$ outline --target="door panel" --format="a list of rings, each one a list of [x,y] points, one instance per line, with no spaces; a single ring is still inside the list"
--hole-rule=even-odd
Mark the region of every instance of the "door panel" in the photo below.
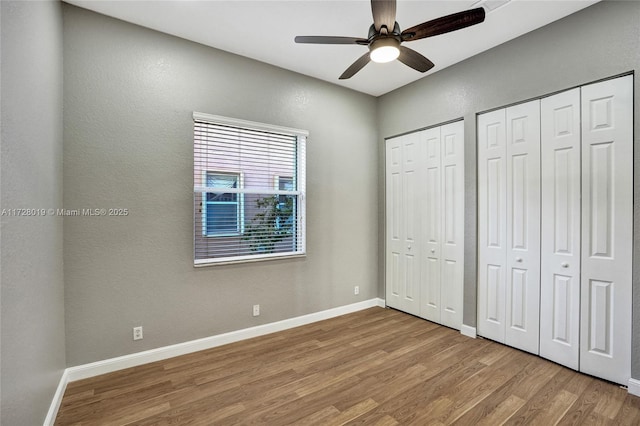
[[[477,331],[479,335],[504,343],[505,339],[505,304],[506,235],[507,231],[506,208],[506,111],[503,109],[479,115],[477,119],[478,152],[478,312]]]
[[[461,329],[463,316],[464,258],[464,121],[458,121],[441,127],[441,208],[440,213],[441,221],[441,242],[440,251],[441,279],[440,283],[441,301],[441,324],[457,329]]]
[[[443,321],[448,316],[452,318],[459,316],[461,309],[462,297],[461,287],[455,284],[460,282],[460,276],[459,272],[460,266],[456,261],[450,260],[443,261],[442,276],[442,295],[441,300],[443,312],[442,311]],[[453,324],[444,324],[452,327],[457,327],[459,329],[461,325],[461,318],[459,323],[457,321]]]
[[[572,277],[558,275],[554,275],[553,279],[552,294],[552,299],[550,305],[552,311],[552,315],[550,323],[552,325],[551,334],[551,340],[556,343],[559,343],[566,346],[570,345],[576,333],[571,327],[573,318],[571,318],[570,301],[577,297],[571,293],[575,286],[572,282]]]
[[[579,366],[580,294],[580,210],[580,169],[581,165],[580,146],[581,141],[580,118],[580,89],[573,89],[541,100],[541,144],[542,208],[541,273],[540,338],[540,356],[577,370]]]
[[[512,244],[511,245],[511,250],[527,250],[528,246],[527,242],[529,221],[527,196],[529,183],[528,168],[529,159],[527,154],[514,155],[511,159],[511,205],[511,210],[512,226],[510,227]]]
[[[491,158],[486,160],[486,170],[485,195],[487,210],[483,222],[487,228],[487,235],[486,246],[500,251],[504,250],[506,229],[504,225],[506,221],[504,209],[505,203],[505,194],[500,190],[504,187],[505,175],[504,177],[505,162],[504,158]]]
[[[417,278],[415,274],[417,263],[414,255],[410,253],[405,253],[405,268],[406,266],[405,275],[406,287],[405,300],[407,305],[415,303],[418,296],[417,287]]]
[[[390,198],[391,203],[389,206],[389,214],[391,226],[391,236],[392,241],[400,241],[400,216],[401,208],[400,204],[401,196],[401,179],[402,177],[399,171],[394,171],[390,176],[390,180],[391,182],[389,186],[391,191]]]
[[[401,138],[395,138],[386,141],[386,213],[387,217],[386,240],[386,305],[400,308],[402,304],[402,290],[404,279],[404,266],[401,235],[401,231],[404,227],[402,220],[402,151]]]
[[[506,166],[507,176],[506,187],[507,223],[506,278],[506,304],[507,320],[504,343],[537,354],[539,350],[540,259],[540,101],[537,100],[506,108]]]
[[[426,193],[422,199],[424,213],[423,218],[423,223],[425,242],[423,255],[425,270],[422,281],[422,291],[423,295],[420,310],[420,316],[428,320],[440,323],[441,319],[441,230],[442,223],[441,216],[441,200],[442,196],[441,189],[441,131],[440,126],[419,132],[422,143],[426,146],[427,154],[425,160],[425,180],[424,185]]]
[[[609,357],[613,356],[611,343],[613,331],[613,319],[612,302],[611,298],[613,291],[613,283],[609,282],[594,280],[590,280],[589,285],[590,315],[588,327],[589,337],[587,349],[590,353],[595,353]]]
[[[438,322],[440,321],[440,265],[439,259],[426,255],[426,260],[423,265],[424,269],[420,316],[431,321]]]
[[[420,253],[419,246],[420,224],[418,220],[419,216],[419,201],[417,192],[419,188],[419,174],[422,148],[415,135],[407,135],[387,140],[386,145],[386,173],[387,177],[386,186],[387,190],[386,199],[387,222],[386,299],[386,305],[417,315],[419,310],[420,282]]]
[[[527,299],[526,295],[527,287],[527,271],[515,268],[511,269],[512,274],[510,282],[511,286],[511,316],[509,326],[516,329],[526,330],[527,326]]]
[[[485,320],[503,331],[504,319],[504,288],[503,279],[504,273],[500,265],[490,265],[486,265],[486,290],[484,316]]]
[[[440,168],[439,167],[431,167],[426,169],[426,180],[425,187],[427,194],[424,198],[424,201],[428,201],[426,206],[424,220],[425,218],[425,240],[427,248],[440,246],[440,216],[439,218],[440,205],[439,198],[434,200],[431,199],[431,194],[435,194],[437,197],[440,193]]]
[[[614,178],[613,161],[613,142],[604,142],[590,145],[590,162],[587,167],[590,181],[590,202],[587,207],[590,218],[589,229],[589,253],[591,257],[612,258],[613,216],[614,205],[608,201],[613,197]]]
[[[400,264],[400,254],[396,252],[390,252],[390,265],[388,265],[388,278],[387,282],[390,284],[387,287],[387,302],[396,300],[400,297],[400,285],[402,281],[402,278],[400,274],[401,269]],[[400,304],[396,301],[392,304]]]
[[[631,295],[633,180],[633,116],[633,75],[581,87],[582,135],[582,242],[580,370],[625,385],[630,377],[631,349]]]
[[[419,220],[420,196],[419,192],[420,184],[419,174],[422,163],[423,148],[416,134],[411,134],[403,136],[403,171],[404,183],[402,204],[403,219],[405,230],[402,248],[405,258],[405,280],[406,290],[403,303],[403,311],[416,315],[419,311],[420,279],[420,254],[419,237],[421,230]]]
[[[459,192],[462,188],[462,182],[460,182],[459,165],[448,165],[444,167],[443,180],[443,213],[442,220],[444,224],[442,228],[444,233],[443,238],[443,244],[454,245],[460,244],[459,238],[460,228],[464,224],[456,220],[459,212],[463,210],[459,200]]]

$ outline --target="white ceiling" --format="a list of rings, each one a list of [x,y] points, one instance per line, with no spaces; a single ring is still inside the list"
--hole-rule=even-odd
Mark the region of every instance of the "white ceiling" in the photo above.
[[[436,65],[429,73],[422,74],[396,61],[386,64],[371,63],[349,80],[338,80],[339,75],[353,62],[367,51],[367,47],[355,45],[322,45],[296,44],[293,40],[296,35],[334,35],[366,38],[372,19],[369,0],[202,0],[198,1],[178,0],[64,0],[69,3],[136,24],[254,59],[376,96],[386,93],[584,8],[600,0],[519,0],[503,1],[451,0],[446,1],[420,0],[398,0],[396,19],[402,29],[445,15],[484,5],[486,10],[500,5],[488,13],[484,23],[451,33],[403,44],[428,57]]]

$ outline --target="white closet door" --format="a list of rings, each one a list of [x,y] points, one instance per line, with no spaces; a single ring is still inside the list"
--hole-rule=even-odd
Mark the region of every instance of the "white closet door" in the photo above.
[[[442,231],[441,200],[442,196],[441,185],[441,127],[436,127],[419,132],[421,143],[425,146],[426,152],[424,171],[424,187],[425,195],[422,199],[423,207],[423,223],[424,251],[422,259],[423,269],[420,316],[428,320],[441,323],[441,263]]]
[[[582,250],[580,370],[625,385],[630,377],[631,345],[631,296],[633,177],[632,110],[633,76],[628,76],[582,87]]]
[[[458,121],[441,127],[442,188],[441,213],[442,222],[441,229],[441,324],[460,330],[462,324],[464,263],[464,121]]]
[[[403,255],[401,231],[403,227],[402,220],[402,181],[403,177],[402,170],[402,137],[386,140],[386,206],[387,224],[386,229],[387,233],[386,280],[386,305],[401,308],[403,300],[401,285],[404,281]]]
[[[387,193],[386,198],[387,226],[386,293],[386,303],[390,306],[415,315],[419,314],[419,305],[420,255],[418,235],[420,231],[419,220],[419,204],[417,192],[420,186],[420,180],[418,176],[421,160],[421,146],[418,142],[417,135],[413,134],[390,139],[386,142]]]
[[[540,117],[539,100],[484,114],[478,116],[478,202],[479,258],[478,287],[478,333],[483,336],[534,353],[538,353],[539,343],[540,251]]]
[[[579,366],[580,294],[580,235],[581,231],[580,216],[580,170],[581,164],[580,147],[581,143],[580,124],[580,89],[574,89],[541,100],[542,214],[540,336],[540,355],[553,361],[577,370]]]
[[[540,266],[540,100],[530,102],[506,108],[506,160],[507,216],[506,285],[506,330],[505,341],[508,345],[537,354],[539,346]]]
[[[506,198],[506,111],[503,109],[479,115],[477,123],[478,141],[478,307],[478,334],[485,337],[505,343],[505,290],[507,233]]]

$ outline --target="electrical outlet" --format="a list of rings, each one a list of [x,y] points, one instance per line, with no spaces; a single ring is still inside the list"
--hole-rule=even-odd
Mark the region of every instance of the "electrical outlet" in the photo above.
[[[256,317],[260,315],[260,305],[258,304],[254,305],[253,306],[253,316]]]
[[[143,338],[143,326],[133,327],[133,340],[142,340]]]
[[[354,295],[359,295],[359,286],[354,286]]]

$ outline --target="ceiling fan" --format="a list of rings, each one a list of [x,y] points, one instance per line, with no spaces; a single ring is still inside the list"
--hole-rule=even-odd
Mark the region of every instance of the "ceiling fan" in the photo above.
[[[408,66],[420,72],[426,72],[434,66],[431,61],[416,51],[401,45],[401,43],[412,41],[434,36],[461,29],[483,22],[485,18],[485,10],[481,7],[445,16],[422,23],[402,31],[396,21],[396,0],[371,0],[371,5],[374,23],[369,29],[368,38],[364,38],[333,36],[295,36],[295,43],[322,44],[354,44],[368,46],[369,52],[357,59],[338,79],[349,79],[371,61],[382,63],[392,61],[396,59]]]

